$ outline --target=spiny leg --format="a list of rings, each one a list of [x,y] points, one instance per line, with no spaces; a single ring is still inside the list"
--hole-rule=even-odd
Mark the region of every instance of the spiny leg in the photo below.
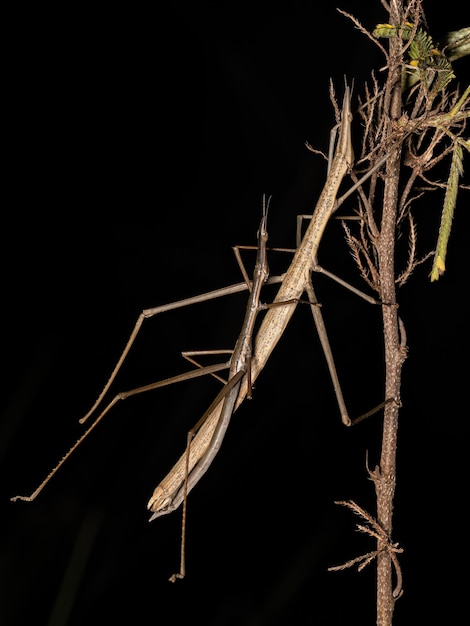
[[[355,425],[373,415],[383,408],[391,402],[396,401],[392,398],[388,398],[360,416],[352,420],[349,416],[345,403],[334,360],[319,302],[314,291],[311,277],[306,289],[310,303],[312,304],[311,309],[314,321],[320,340],[327,363],[337,402],[341,415],[343,423],[347,426]],[[369,303],[379,305],[382,303],[348,283],[333,273],[316,264],[313,268],[313,271],[323,274],[357,295]],[[308,215],[297,215],[297,241],[301,235],[301,230],[302,220],[312,218]]]
[[[133,345],[145,320],[165,312],[221,297],[224,296],[248,290],[247,283],[243,282],[171,303],[143,310],[139,316],[124,348],[108,380],[91,408],[78,422],[84,423],[96,410],[103,400],[110,388],[121,368]],[[274,283],[281,282],[282,277],[273,277],[270,282]]]
[[[83,442],[115,404],[120,400],[161,387],[210,374],[214,372],[229,368],[229,363],[217,364],[175,376],[153,383],[124,392],[118,393],[92,423],[89,427],[80,437],[33,492],[28,496],[18,495],[10,498],[11,502],[20,500],[30,502],[34,500],[45,487],[61,467],[79,446]]]

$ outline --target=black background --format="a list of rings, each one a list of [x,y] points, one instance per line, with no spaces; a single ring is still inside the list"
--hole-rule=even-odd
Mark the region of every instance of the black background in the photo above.
[[[341,98],[345,76],[359,92],[371,69],[383,67],[383,58],[344,16],[315,2],[293,2],[264,10],[234,3],[208,3],[162,11],[133,7],[25,13],[13,20],[7,63],[11,73],[5,124],[9,134],[2,236],[3,329],[0,443],[2,468],[1,499],[0,622],[5,625],[110,623],[118,618],[136,624],[186,623],[189,619],[210,625],[375,624],[374,564],[362,572],[327,573],[327,568],[373,549],[373,541],[355,531],[356,517],[333,502],[351,498],[374,514],[374,491],[366,470],[366,453],[372,468],[380,456],[381,415],[349,430],[342,427],[319,343],[308,310],[300,307],[256,385],[254,396],[235,415],[218,458],[188,500],[187,578],[173,586],[167,579],[179,566],[181,512],[148,523],[146,504],[153,490],[183,451],[187,433],[220,388],[215,381],[202,379],[138,396],[117,405],[32,504],[8,502],[11,496],[31,492],[84,430],[78,422],[103,385],[141,310],[242,280],[230,246],[255,243],[263,193],[272,195],[268,226],[271,246],[294,247],[296,215],[311,211],[325,178],[325,161],[305,150],[305,140],[325,151],[334,118],[327,91],[330,76]],[[419,266],[398,295],[410,351],[404,367],[398,455],[398,477],[393,538],[406,550],[401,558],[405,593],[396,606],[396,624],[428,623],[439,610],[458,616],[466,605],[459,565],[466,560],[464,497],[467,484],[468,229],[468,192],[463,192],[457,207],[444,278],[429,283],[430,260]],[[148,320],[114,388],[115,393],[187,370],[180,350],[233,347],[242,322],[246,296],[242,294]],[[321,277],[314,277],[351,416],[358,415],[384,399],[380,312]],[[322,265],[360,285],[338,221],[329,224],[319,253]],[[436,242],[441,196],[435,192],[416,211],[419,253],[425,255]],[[437,3],[427,2],[429,28],[436,38],[462,25],[457,5],[443,14]],[[354,14],[370,30],[386,17],[379,3],[342,2],[339,7]],[[288,257],[271,254],[272,273],[287,267]],[[461,82],[468,84],[468,64],[462,60],[454,65]]]

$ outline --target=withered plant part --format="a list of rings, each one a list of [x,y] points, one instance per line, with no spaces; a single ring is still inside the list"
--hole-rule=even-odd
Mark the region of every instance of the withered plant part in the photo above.
[[[382,303],[384,335],[385,373],[385,398],[394,400],[385,404],[380,461],[369,475],[375,486],[378,513],[374,517],[354,502],[340,502],[367,520],[369,526],[360,528],[376,539],[377,549],[333,569],[337,570],[358,563],[362,566],[377,558],[377,625],[391,626],[395,603],[403,591],[398,555],[401,550],[392,538],[392,520],[396,481],[396,456],[402,367],[407,355],[406,327],[398,314],[397,289],[407,281],[416,267],[432,256],[431,281],[437,280],[445,270],[445,258],[452,220],[463,170],[463,152],[470,149],[469,139],[464,135],[469,114],[469,87],[449,89],[455,75],[445,52],[436,50],[427,27],[421,0],[393,0],[389,2],[381,0],[389,18],[370,34],[356,18],[342,11],[366,37],[383,52],[386,61],[381,80],[373,73],[360,101],[359,112],[362,119],[363,133],[360,156],[351,175],[354,182],[363,171],[370,171],[383,154],[389,154],[384,171],[378,169],[357,191],[357,221],[345,227],[346,239],[361,276]],[[430,191],[446,188],[437,245],[422,258],[417,258],[417,221],[413,213],[418,200]],[[403,268],[395,268],[396,241],[405,228],[409,233],[408,258]],[[430,176],[434,167],[446,159],[450,161],[450,173],[446,183]],[[396,572],[397,586],[393,587],[392,564]]]

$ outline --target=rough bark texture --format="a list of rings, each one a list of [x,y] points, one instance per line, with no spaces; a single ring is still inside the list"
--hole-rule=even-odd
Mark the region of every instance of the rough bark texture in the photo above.
[[[406,355],[405,332],[402,324],[402,339],[400,335],[398,309],[396,302],[395,269],[395,249],[401,158],[401,147],[397,147],[387,160],[380,240],[378,248],[378,260],[383,318],[386,377],[385,382],[385,396],[390,402],[385,406],[384,415],[380,466],[372,472],[377,498],[377,521],[384,530],[389,542],[387,546],[383,545],[383,541],[378,538],[377,575],[377,625],[382,626],[392,626],[395,599],[393,590],[391,549],[392,545],[392,528],[393,506],[396,484],[396,457],[402,364]],[[389,118],[386,128],[388,134],[393,132],[395,124],[402,114],[401,99],[401,41],[397,38],[390,42],[390,60],[389,75],[386,88],[388,92],[385,102],[386,106],[384,112]],[[403,20],[402,0],[391,0],[389,21],[393,24],[400,24]]]

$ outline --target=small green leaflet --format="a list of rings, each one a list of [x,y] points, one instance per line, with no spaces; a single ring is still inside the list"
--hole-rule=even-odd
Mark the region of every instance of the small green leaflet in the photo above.
[[[406,40],[410,39],[414,26],[414,25],[406,21],[403,26],[394,26],[390,24],[377,24],[372,34],[378,38],[388,38],[396,36],[401,36],[402,39]]]

